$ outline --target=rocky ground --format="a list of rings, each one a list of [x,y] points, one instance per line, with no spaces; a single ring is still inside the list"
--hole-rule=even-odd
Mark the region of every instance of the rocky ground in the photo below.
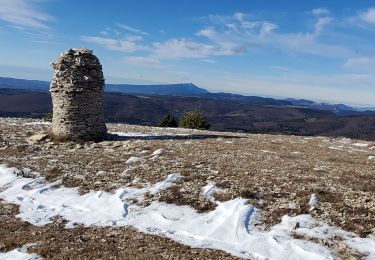
[[[0,163],[23,169],[23,173],[31,176],[37,171],[50,182],[61,180],[63,185],[69,187],[79,187],[81,194],[93,190],[111,191],[124,186],[141,187],[164,180],[170,173],[179,173],[184,176],[169,188],[154,195],[146,196],[146,200],[138,203],[147,204],[154,200],[192,206],[199,212],[211,211],[216,205],[202,193],[202,188],[211,182],[218,189],[213,195],[216,200],[223,201],[238,197],[245,198],[262,210],[262,220],[258,225],[259,229],[267,229],[279,222],[282,216],[309,213],[318,219],[354,232],[363,237],[375,233],[375,143],[339,138],[225,133],[176,129],[168,129],[116,124],[107,124],[111,133],[122,132],[127,134],[121,137],[112,136],[111,140],[98,143],[57,142],[34,134],[44,132],[51,126],[47,123],[29,119],[12,119],[0,118]],[[0,250],[7,251],[27,243],[37,243],[28,250],[47,258],[68,258],[98,256],[106,259],[114,252],[113,256],[147,258],[205,258],[221,259],[233,257],[223,252],[205,249],[193,249],[164,238],[140,233],[130,228],[90,228],[64,229],[63,220],[57,220],[52,224],[45,227],[35,227],[14,217],[18,209],[13,205],[2,203],[0,207]],[[311,210],[308,204],[311,194],[317,194],[320,206]],[[360,258],[356,252],[340,248],[338,256]],[[102,239],[105,247],[98,250],[96,243]],[[326,246],[335,248],[335,243]]]

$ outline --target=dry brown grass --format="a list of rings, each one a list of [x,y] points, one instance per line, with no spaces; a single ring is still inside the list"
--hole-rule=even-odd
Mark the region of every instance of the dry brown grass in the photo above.
[[[308,236],[299,234],[296,232],[292,232],[291,235],[296,239],[306,240],[309,241],[320,244],[328,248],[330,248],[334,255],[335,255],[341,259],[365,259],[366,255],[360,253],[352,249],[342,242],[342,238],[336,236],[331,239],[324,240],[313,237]]]
[[[214,198],[221,202],[237,197],[243,197],[262,210],[263,222],[266,229],[279,222],[284,214],[294,215],[308,213],[309,207],[307,203],[312,193],[316,193],[320,201],[320,211],[310,212],[317,218],[364,236],[375,231],[375,161],[368,161],[368,155],[375,155],[374,143],[368,142],[368,147],[360,148],[351,145],[361,140],[344,141],[339,138],[315,137],[311,138],[279,135],[255,135],[233,134],[236,138],[216,138],[184,140],[152,140],[138,139],[78,144],[70,142],[54,143],[47,139],[39,144],[29,145],[23,140],[34,132],[46,130],[48,126],[24,126],[24,121],[20,120],[12,126],[12,121],[0,122],[0,148],[0,162],[21,168],[27,167],[39,172],[50,180],[62,179],[64,186],[78,186],[83,193],[92,189],[111,191],[123,186],[133,186],[140,187],[164,180],[169,174],[179,173],[184,177],[168,189],[154,196],[148,196],[146,205],[153,200],[159,200],[180,205],[189,205],[200,211],[212,210],[216,206],[202,196],[202,188],[210,182],[215,183],[220,190],[214,194]],[[109,124],[109,130],[148,133],[157,132],[164,134],[165,129],[115,124]],[[142,157],[142,161],[132,164],[125,163],[130,156]],[[205,133],[199,131],[166,129],[178,133]],[[160,156],[153,157],[152,152],[160,148],[164,151]],[[97,174],[101,170],[105,174]]]

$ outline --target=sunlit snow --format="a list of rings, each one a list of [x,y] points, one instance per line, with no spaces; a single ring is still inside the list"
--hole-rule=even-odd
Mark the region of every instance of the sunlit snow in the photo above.
[[[95,191],[80,196],[77,188],[68,188],[49,183],[40,177],[35,179],[25,178],[14,173],[17,169],[0,166],[0,198],[6,202],[20,205],[20,212],[18,217],[35,225],[44,225],[52,222],[55,217],[60,216],[68,221],[67,226],[73,229],[77,224],[103,226],[133,226],[144,232],[165,236],[181,243],[195,247],[220,249],[240,257],[254,257],[261,259],[333,259],[331,251],[320,244],[300,239],[293,239],[292,232],[302,235],[322,239],[329,239],[335,236],[340,236],[345,244],[371,258],[375,258],[375,238],[360,238],[354,234],[326,224],[316,220],[309,215],[301,215],[294,217],[284,216],[280,224],[274,226],[268,231],[257,230],[254,225],[254,220],[260,217],[260,210],[247,203],[247,200],[239,198],[224,202],[217,202],[216,210],[206,213],[198,213],[192,208],[188,206],[179,206],[155,201],[147,207],[142,207],[131,203],[134,198],[141,202],[146,191],[154,194],[169,187],[182,176],[178,174],[171,174],[164,181],[140,189],[128,187],[122,188],[112,193]],[[206,195],[214,188],[214,184],[209,184],[201,190]],[[300,228],[295,229],[297,221]]]

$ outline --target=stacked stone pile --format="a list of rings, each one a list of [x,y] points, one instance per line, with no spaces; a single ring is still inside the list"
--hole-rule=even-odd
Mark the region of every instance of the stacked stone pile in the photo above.
[[[103,106],[104,79],[100,62],[90,49],[81,48],[79,49],[71,49],[63,53],[56,61],[51,64],[54,70],[54,74],[50,89],[53,105],[52,131],[54,136],[66,139],[95,140],[103,140],[106,136],[107,130],[104,117]]]

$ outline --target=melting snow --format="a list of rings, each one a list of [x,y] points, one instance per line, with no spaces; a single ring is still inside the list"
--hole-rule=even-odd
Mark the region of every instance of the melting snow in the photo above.
[[[123,137],[142,137],[146,139],[154,139],[161,136],[176,137],[184,137],[191,136],[191,134],[184,134],[168,133],[161,133],[153,132],[149,133],[131,132],[111,132],[111,134],[117,135]]]
[[[210,200],[213,201],[215,201],[213,195],[217,192],[221,190],[219,188],[215,186],[215,183],[211,182],[209,183],[205,186],[202,188],[202,192],[203,196],[204,196]]]
[[[50,125],[53,123],[49,122],[37,121],[36,122],[32,122],[24,123],[25,126],[34,125]]]
[[[336,150],[343,150],[344,147],[342,146],[330,146],[329,149]]]
[[[281,223],[272,227],[270,231],[259,231],[254,226],[255,220],[261,214],[258,209],[247,203],[247,200],[239,198],[224,202],[218,202],[215,210],[202,214],[198,213],[192,208],[188,206],[180,206],[158,202],[153,202],[150,206],[143,208],[131,203],[132,199],[137,198],[140,202],[146,192],[155,194],[171,185],[182,176],[178,174],[171,174],[165,180],[154,185],[139,189],[128,187],[119,189],[113,193],[101,192],[91,192],[84,195],[80,195],[77,188],[56,187],[53,183],[48,183],[42,178],[30,179],[14,174],[15,168],[0,167],[0,198],[9,203],[20,205],[20,213],[18,217],[35,225],[44,225],[50,223],[54,217],[61,216],[68,221],[67,227],[73,227],[77,224],[104,226],[133,226],[144,232],[165,236],[181,243],[195,247],[220,249],[240,257],[252,257],[260,259],[333,259],[330,251],[322,245],[305,240],[293,239],[292,232],[321,239],[329,239],[337,235],[342,237],[342,242],[371,258],[375,258],[375,238],[360,238],[353,234],[317,221],[309,215],[301,215],[294,217],[283,216]],[[215,186],[211,183],[204,187],[203,193],[208,195]],[[5,254],[18,254],[12,251]],[[300,228],[295,229],[297,221]]]
[[[319,208],[319,203],[318,198],[316,194],[312,194],[311,196],[308,204],[311,206],[310,211],[315,209],[318,208]]]
[[[152,153],[152,155],[157,156],[157,155],[161,155],[164,151],[163,149],[158,149]]]
[[[132,164],[138,162],[142,160],[142,158],[138,157],[130,157],[126,162],[126,164]]]
[[[110,134],[114,134],[119,136],[128,137],[134,137],[143,136],[141,137],[145,136],[149,136],[151,134],[145,134],[137,132],[113,132]]]
[[[353,143],[352,146],[360,147],[364,148],[368,147],[368,144],[366,143]]]
[[[259,150],[264,153],[269,153],[276,154],[276,152],[267,150]]]
[[[22,247],[17,249],[14,249],[5,253],[1,253],[0,251],[0,259],[5,260],[38,260],[42,259],[42,258],[35,254],[31,254],[27,253],[27,248],[33,244],[27,244]]]

